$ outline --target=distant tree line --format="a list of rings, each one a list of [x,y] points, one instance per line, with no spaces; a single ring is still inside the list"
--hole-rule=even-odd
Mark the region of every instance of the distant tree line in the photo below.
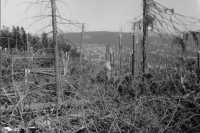
[[[19,26],[15,27],[16,26],[13,26],[11,31],[10,28],[5,26],[4,26],[3,27],[1,33],[2,31],[2,48],[11,48],[11,49],[13,48],[20,49],[24,50],[27,49],[27,35],[23,27],[20,28]]]
[[[2,35],[2,46],[3,50],[5,48],[10,49],[11,52],[15,51],[13,50],[23,51],[27,51],[28,49],[28,47],[33,47],[33,49],[34,51],[43,50],[47,53],[49,53],[53,54],[54,50],[53,42],[52,37],[48,37],[48,33],[43,32],[41,35],[42,36],[36,35],[34,35],[26,32],[23,27],[15,26],[17,27],[13,26],[11,30],[9,27],[3,26],[2,31],[1,29]],[[59,38],[58,37],[59,48],[61,52],[61,50],[64,52],[70,52],[73,57],[79,57],[80,54],[78,53],[76,48],[74,48],[72,49],[71,45]]]

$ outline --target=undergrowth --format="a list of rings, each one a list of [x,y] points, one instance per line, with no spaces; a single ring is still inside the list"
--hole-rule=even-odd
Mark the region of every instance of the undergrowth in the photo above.
[[[120,73],[117,68],[112,67],[112,72],[108,71],[103,64],[84,61],[80,65],[79,61],[71,61],[68,65],[68,74],[62,76],[61,83],[63,94],[63,103],[57,104],[53,104],[50,106],[34,109],[30,109],[31,104],[44,103],[56,103],[56,94],[54,76],[31,72],[28,78],[29,82],[25,84],[23,70],[27,65],[26,61],[17,62],[11,66],[10,60],[4,60],[3,64],[6,68],[3,72],[4,76],[3,81],[3,90],[1,90],[1,103],[5,107],[1,115],[2,117],[1,123],[5,126],[19,128],[23,128],[28,131],[30,127],[37,127],[45,132],[78,133],[184,133],[192,133],[200,131],[200,83],[200,69],[195,67],[195,62],[186,60],[182,62],[182,68],[178,71],[171,68],[159,69],[154,69],[150,70],[149,74],[144,74],[134,78],[131,74],[122,73],[128,69],[126,68]],[[13,110],[9,110],[10,105],[14,105]]]

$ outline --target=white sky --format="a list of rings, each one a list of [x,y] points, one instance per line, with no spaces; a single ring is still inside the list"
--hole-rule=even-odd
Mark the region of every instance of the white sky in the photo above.
[[[122,23],[124,31],[131,31],[131,25],[126,23],[136,17],[142,13],[142,0],[60,0],[66,3],[68,7],[61,3],[57,3],[61,16],[66,19],[71,19],[80,22],[86,23],[86,31],[119,31]],[[30,27],[28,26],[35,20],[31,19],[22,21],[22,19],[26,18],[26,14],[22,15],[28,5],[29,4],[24,4],[20,5],[20,3],[31,1],[37,1],[35,0],[2,0],[2,25],[9,26],[7,27],[12,27],[13,25],[18,26],[22,26],[30,32],[35,33],[42,27],[47,25],[51,22],[50,18],[39,22]],[[196,17],[200,18],[200,0],[154,0],[167,7],[176,9],[174,11],[184,15]],[[40,6],[38,6],[30,9],[26,12],[28,16],[34,16],[40,14]],[[81,30],[78,28],[73,28],[73,26],[65,26],[65,27],[58,25],[64,32],[76,32]],[[50,9],[48,13],[46,10],[46,14],[50,13]]]

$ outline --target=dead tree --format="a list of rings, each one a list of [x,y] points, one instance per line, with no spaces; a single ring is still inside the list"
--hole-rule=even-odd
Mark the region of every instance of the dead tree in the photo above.
[[[81,38],[80,51],[80,64],[82,59],[82,55],[83,53],[82,54],[83,50],[82,51],[83,44],[83,38],[84,28],[84,24],[82,24],[82,27]]]
[[[142,48],[142,58],[143,56],[142,71],[144,73],[146,73],[147,61],[146,57],[147,43],[148,32],[147,17],[146,18],[147,14],[147,0],[143,0],[143,33]]]
[[[132,72],[132,76],[133,74],[136,78],[138,74],[138,62],[137,49],[137,44],[135,42],[136,35],[134,33],[133,38],[133,52],[131,56],[132,60],[132,70],[131,68]]]
[[[1,7],[0,10],[0,92],[2,88],[2,59],[1,55],[2,53],[1,48],[2,44],[1,37],[2,36],[1,31]],[[0,1],[0,8],[1,6],[1,0]],[[0,105],[1,107],[1,103],[0,101]]]
[[[61,85],[60,81],[61,81],[60,75],[59,64],[59,55],[58,50],[57,35],[57,28],[56,13],[56,9],[55,0],[51,0],[52,15],[52,19],[53,33],[53,40],[54,48],[55,64],[55,77],[56,85],[57,99],[57,103],[58,103],[62,102],[62,94]]]
[[[120,74],[122,70],[122,46],[121,41],[122,43],[121,39],[122,41],[122,30],[119,36],[119,58],[120,70]]]

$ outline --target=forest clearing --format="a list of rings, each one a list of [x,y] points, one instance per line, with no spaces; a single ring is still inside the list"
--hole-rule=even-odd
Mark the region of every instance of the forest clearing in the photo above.
[[[30,25],[31,28],[36,22],[46,18],[50,18],[50,24],[42,27],[40,32],[32,33],[22,26],[8,26],[0,24],[0,80],[1,118],[0,120],[2,133],[14,132],[27,133],[34,133],[38,132],[47,133],[196,133],[200,132],[200,27],[200,19],[195,17],[183,15],[176,12],[176,9],[166,7],[155,0],[139,0],[142,4],[142,13],[132,20],[120,26],[120,32],[102,31],[86,31],[87,23],[80,22],[66,19],[61,17],[57,3],[67,6],[67,2],[56,0],[32,0],[34,1],[21,3],[26,5],[25,13],[31,9],[39,6],[40,10],[39,16],[29,17],[35,19]],[[59,24],[78,27],[79,32],[63,32]],[[131,25],[131,32],[123,32],[123,27],[127,23]],[[50,33],[43,30],[50,27]],[[44,10],[50,11],[45,15]]]

